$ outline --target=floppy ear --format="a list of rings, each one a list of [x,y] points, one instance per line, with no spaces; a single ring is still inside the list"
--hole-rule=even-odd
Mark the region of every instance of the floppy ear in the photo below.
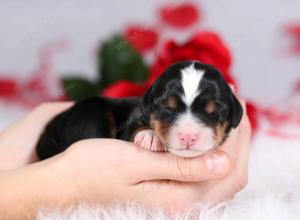
[[[153,90],[152,86],[144,93],[143,97],[142,104],[144,108],[148,107],[152,102],[153,98],[152,91]]]
[[[243,114],[243,109],[240,103],[237,98],[236,98],[234,94],[232,94],[232,99],[231,97],[232,105],[231,120],[231,124],[233,128],[236,128],[239,124],[242,118]]]
[[[145,116],[149,116],[150,112],[152,111],[153,99],[154,99],[153,94],[153,84],[144,94],[142,98],[142,111],[144,115]]]

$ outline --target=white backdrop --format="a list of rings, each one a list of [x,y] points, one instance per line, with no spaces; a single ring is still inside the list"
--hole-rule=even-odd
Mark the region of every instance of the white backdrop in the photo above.
[[[158,6],[164,3],[178,2],[183,0],[172,1],[152,0],[143,1],[137,0],[128,1],[116,0],[105,1],[93,0],[82,1],[76,0],[52,0],[44,1],[32,0],[22,1],[0,0],[0,74],[14,75],[20,77],[26,77],[37,64],[38,51],[41,46],[57,40],[65,40],[68,44],[68,49],[55,54],[55,67],[58,73],[76,73],[81,72],[86,73],[89,78],[95,77],[95,49],[100,42],[116,32],[121,30],[129,23],[138,21],[147,24],[154,24],[156,17]],[[234,57],[234,66],[233,71],[239,81],[242,95],[262,103],[269,103],[276,100],[285,95],[293,83],[300,76],[300,58],[283,55],[283,50],[287,47],[288,39],[282,32],[283,27],[292,22],[300,21],[300,0],[254,0],[250,1],[228,0],[211,0],[209,1],[194,1],[202,8],[203,20],[199,25],[202,29],[207,28],[215,30],[221,34],[232,50]],[[24,113],[24,111],[0,102],[0,129]]]

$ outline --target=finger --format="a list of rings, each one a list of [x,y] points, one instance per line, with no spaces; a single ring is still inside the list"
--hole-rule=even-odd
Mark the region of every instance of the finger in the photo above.
[[[237,143],[238,142],[239,130],[239,125],[236,129],[232,129],[228,137],[224,143],[219,148],[226,152],[232,161],[236,161],[234,160],[236,159],[238,150],[236,149],[239,147]],[[245,102],[243,99],[239,98],[238,99],[242,106],[244,114],[243,115],[240,123],[242,123],[243,120],[245,120],[245,115],[247,115],[246,113]]]
[[[74,103],[72,102],[50,102],[42,104],[34,109],[25,119],[27,121],[35,119],[36,120],[34,121],[39,120],[40,123],[43,124],[47,123],[52,118],[58,114],[66,110],[71,107]]]
[[[230,87],[233,93],[235,93],[236,90],[235,89],[234,85],[229,83],[229,87]]]
[[[72,152],[72,149],[76,149],[75,145],[79,146],[84,145],[87,150],[88,146],[98,150],[100,155],[108,151],[114,156],[102,158],[111,164],[113,160],[123,171],[119,174],[126,174],[125,176],[131,184],[136,184],[144,181],[163,180],[171,180],[189,182],[195,182],[213,179],[217,179],[222,177],[228,173],[230,166],[227,155],[223,151],[217,150],[209,152],[202,156],[193,158],[181,158],[169,153],[162,153],[147,151],[137,147],[132,143],[114,139],[90,139],[77,142],[70,148],[69,152]]]
[[[172,180],[188,182],[193,182],[202,181],[220,178],[224,176],[228,173],[230,166],[229,161],[227,156],[224,152],[219,150],[209,152],[201,157],[191,158],[185,158],[177,157],[169,153],[153,153],[145,151],[146,152],[138,152],[138,155],[133,156],[139,166],[135,166],[133,172],[139,173],[137,182],[143,181],[152,180],[161,180],[165,179]]]
[[[237,142],[236,147],[237,145],[237,157],[233,165],[230,175],[226,176],[226,177],[223,184],[224,190],[228,189],[232,189],[233,193],[235,193],[239,191],[247,185],[248,179],[248,167],[250,139],[251,137],[251,128],[249,120],[245,106],[245,102],[244,100],[240,100],[244,110],[245,114],[244,114],[241,122],[238,129]]]
[[[66,110],[71,107],[74,103],[72,102],[56,102],[52,103],[46,103],[42,104],[36,108],[30,113],[19,123],[19,127],[27,130],[30,125],[31,133],[36,135],[40,135],[40,134],[48,122],[58,114]]]
[[[239,147],[239,151],[238,166],[237,168],[244,170],[248,165],[249,151],[250,147],[251,131],[251,127],[249,119],[247,115],[247,111],[245,105],[245,101],[243,101],[242,104],[245,114],[244,114],[238,129],[238,140],[237,140]]]
[[[250,122],[247,112],[246,103],[245,99],[238,98],[238,99],[240,102],[242,106],[244,113],[241,121],[241,125],[247,128],[248,129],[250,129],[250,133],[251,133],[251,129]]]
[[[221,150],[226,152],[230,158],[235,154],[237,150],[236,151],[237,146],[238,134],[238,129],[232,129],[228,137],[225,141],[218,149],[222,149]]]

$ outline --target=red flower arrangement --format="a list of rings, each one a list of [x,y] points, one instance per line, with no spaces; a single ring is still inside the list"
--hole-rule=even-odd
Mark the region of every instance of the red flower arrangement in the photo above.
[[[151,68],[151,73],[153,78],[157,78],[169,65],[175,62],[185,60],[195,60],[212,65],[221,71],[226,80],[230,83],[236,85],[232,76],[230,72],[231,60],[231,56],[229,50],[218,35],[213,32],[199,32],[194,35],[189,41],[184,44],[180,45],[176,44],[176,41],[170,40],[164,43],[162,50],[154,64]]]
[[[201,16],[197,7],[189,3],[182,3],[182,4],[163,6],[159,11],[160,20],[154,25],[157,29],[148,27],[134,25],[126,28],[122,35],[117,35],[101,45],[98,54],[98,64],[99,79],[95,82],[91,82],[83,78],[77,77],[70,77],[61,79],[65,95],[63,94],[55,98],[51,97],[47,91],[51,90],[45,81],[41,80],[42,72],[33,77],[27,87],[17,88],[13,82],[8,82],[2,81],[2,87],[0,82],[0,96],[5,96],[12,97],[17,89],[20,99],[27,99],[22,94],[22,89],[26,89],[26,92],[40,94],[35,103],[44,101],[61,99],[61,97],[67,97],[68,99],[77,100],[87,96],[100,94],[111,97],[141,96],[169,65],[175,62],[185,60],[195,60],[213,65],[221,72],[227,81],[237,87],[237,85],[231,71],[232,58],[228,47],[217,33],[209,31],[198,31],[184,43],[178,44],[174,38],[160,43],[163,30],[168,26],[171,28],[183,30],[197,24],[200,20]],[[147,53],[151,52],[156,55],[153,64],[146,64],[143,57]],[[255,115],[256,110],[255,105],[247,103],[248,111],[251,115]],[[251,119],[254,130],[257,126],[257,119],[253,116]],[[49,53],[47,58],[51,60]],[[49,75],[47,68],[45,72]],[[47,59],[43,61],[47,64]]]
[[[161,43],[161,48],[158,48],[159,51],[153,64],[149,68],[149,76],[147,80],[143,82],[136,83],[126,80],[118,81],[107,86],[102,91],[101,95],[116,98],[134,96],[141,96],[164,71],[172,63],[185,60],[195,60],[212,65],[220,70],[227,82],[233,85],[237,88],[237,84],[231,72],[231,68],[232,60],[230,51],[217,33],[209,31],[201,31],[196,33],[185,43],[181,44],[177,44],[175,40],[168,40]],[[183,4],[176,7],[169,6],[167,7],[163,7],[160,11],[160,15],[164,23],[168,24],[176,28],[186,28],[196,23],[199,18],[199,14],[196,7],[190,4]],[[159,33],[152,29],[145,29],[136,27],[129,27],[125,34],[125,36],[129,43],[138,51],[143,54],[144,54],[146,50],[155,49]],[[247,103],[247,110],[250,117],[251,124],[254,131],[258,128],[258,123],[257,119],[258,111],[254,103]]]
[[[137,84],[131,83],[127,81],[120,81],[110,85],[104,89],[102,95],[114,97],[141,96],[146,90],[164,71],[169,65],[173,63],[178,61],[189,60],[195,60],[210,64],[214,66],[220,70],[223,74],[224,78],[230,83],[236,86],[234,79],[230,72],[231,62],[231,56],[229,50],[222,41],[220,37],[216,33],[212,32],[199,32],[192,37],[187,43],[180,45],[176,44],[176,42],[172,40],[167,41],[163,44],[161,52],[159,53],[155,62],[150,68],[150,74],[148,80],[142,84],[141,83]]]

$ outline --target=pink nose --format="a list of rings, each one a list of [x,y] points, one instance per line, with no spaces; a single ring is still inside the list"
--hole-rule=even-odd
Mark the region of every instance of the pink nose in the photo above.
[[[188,133],[184,133],[178,132],[177,136],[178,136],[180,143],[187,147],[188,148],[192,146],[196,143],[199,138],[199,134]]]

